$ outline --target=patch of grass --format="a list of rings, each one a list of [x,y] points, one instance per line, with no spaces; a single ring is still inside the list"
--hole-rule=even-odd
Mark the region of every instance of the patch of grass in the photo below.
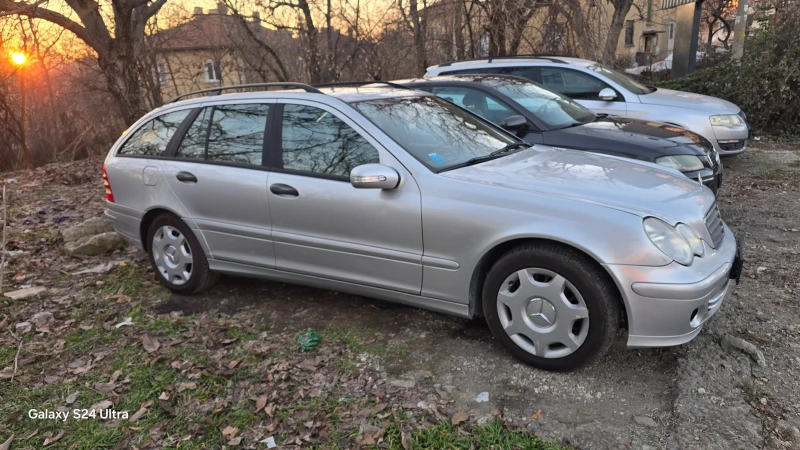
[[[166,290],[159,284],[154,281],[151,275],[148,267],[144,267],[132,265],[126,265],[118,267],[113,271],[101,279],[105,283],[99,291],[105,295],[113,295],[119,293],[130,296],[133,298],[160,297],[166,294]]]
[[[342,342],[355,352],[360,353],[368,353],[377,356],[403,356],[409,353],[408,348],[401,346],[393,346],[386,343],[381,343],[375,342],[367,343],[368,339],[364,332],[351,327],[339,328],[326,329],[322,337],[323,343],[325,340]]]
[[[447,422],[442,422],[436,425],[412,431],[408,437],[410,449],[490,449],[551,450],[560,450],[569,448],[560,445],[554,442],[545,441],[522,430],[509,430],[498,419],[483,425],[478,425],[462,427],[463,431]],[[386,430],[385,441],[390,449],[403,450],[401,429],[399,423],[395,422]],[[364,448],[380,448],[377,446],[365,446]]]

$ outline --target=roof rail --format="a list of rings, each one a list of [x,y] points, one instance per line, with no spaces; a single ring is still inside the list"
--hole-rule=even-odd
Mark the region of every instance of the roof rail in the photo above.
[[[392,82],[380,81],[361,81],[359,82],[337,82],[317,84],[313,87],[322,88],[349,87],[358,87],[365,86],[373,84],[380,84],[399,89],[412,89],[402,85]]]
[[[281,87],[288,88],[301,89],[311,93],[323,93],[311,85],[301,83],[283,82],[275,82],[273,83],[261,83],[253,84],[235,85],[215,88],[195,91],[175,97],[166,104],[168,104],[176,102],[186,97],[201,94],[206,94],[209,96],[213,96],[220,95],[221,92],[225,90],[239,89],[262,88]]]
[[[546,60],[555,63],[560,63],[567,64],[564,60],[558,58],[569,57],[564,55],[528,54],[523,54],[521,55],[493,56],[446,62],[437,66],[442,67],[450,66],[455,63],[462,62],[476,61],[487,60],[489,64],[494,60],[500,60],[521,58],[538,59]]]

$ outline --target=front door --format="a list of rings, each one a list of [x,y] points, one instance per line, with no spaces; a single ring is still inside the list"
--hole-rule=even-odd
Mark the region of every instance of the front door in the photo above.
[[[604,113],[623,117],[627,115],[627,110],[625,100],[620,92],[617,92],[617,98],[612,101],[602,100],[599,96],[600,91],[611,86],[591,75],[576,70],[557,67],[541,67],[541,83],[546,87],[570,98],[596,113]]]
[[[161,161],[160,166],[170,186],[189,212],[202,237],[206,242],[214,259],[274,268],[275,260],[270,233],[270,220],[267,190],[268,168],[262,164],[267,117],[271,105],[264,103],[242,103],[244,104],[210,106],[201,110],[176,149],[173,159]]]
[[[268,192],[277,268],[284,270],[410,293],[420,294],[422,280],[422,240],[420,192],[414,179],[395,158],[347,117],[329,106],[300,100],[277,105],[276,115],[281,122],[274,128],[279,136],[273,141],[272,169],[269,175]],[[400,174],[401,184],[394,190],[356,189],[348,182],[351,168],[368,163],[379,163],[395,168]]]

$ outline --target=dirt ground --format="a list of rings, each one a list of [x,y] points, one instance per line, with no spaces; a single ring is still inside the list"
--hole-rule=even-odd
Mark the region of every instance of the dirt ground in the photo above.
[[[404,411],[403,426],[414,424],[414,417],[430,417],[428,425],[462,410],[476,426],[497,421],[547,439],[585,449],[713,449],[800,448],[800,256],[800,144],[796,143],[756,141],[744,155],[724,159],[724,184],[718,199],[724,220],[744,244],[745,266],[740,284],[697,338],[687,345],[667,349],[625,350],[622,339],[602,361],[574,373],[550,373],[523,366],[498,347],[485,324],[350,295],[271,282],[225,277],[207,294],[190,297],[173,296],[155,286],[142,256],[125,249],[105,259],[127,261],[140,285],[159,291],[138,306],[151,321],[199,318],[247,319],[248,327],[285,341],[313,328],[323,339],[319,359],[332,354],[340,368],[343,354],[348,354],[358,379],[383,388],[375,398]],[[46,296],[28,304],[0,301],[0,318],[6,316],[9,328],[40,310],[59,310],[53,302],[66,293],[80,298],[79,290],[103,290],[106,278],[59,279],[54,273],[67,273],[99,263],[97,259],[75,262],[59,256],[58,263],[14,263],[10,288],[25,284],[53,285]],[[25,184],[24,177],[54,177],[52,182],[30,187],[31,206],[18,205],[10,229],[17,234],[20,218],[30,216],[45,199],[74,190],[70,222],[99,213],[103,195],[82,175],[68,175],[67,185],[59,181],[65,174],[40,172],[5,175]],[[59,237],[38,230],[35,240],[13,236],[11,249],[28,250],[45,261],[58,251]],[[362,424],[338,440],[342,448],[371,443],[365,433],[378,431],[388,444],[390,432]],[[725,336],[739,337],[755,345],[766,358],[763,368],[746,352],[722,346]],[[0,409],[0,422],[11,423],[9,430],[31,432],[10,409]],[[264,426],[276,425],[286,438],[295,424],[265,419]],[[67,321],[71,312],[54,313],[58,323]],[[11,382],[0,378],[0,396],[14,393],[1,385]],[[132,443],[124,432],[117,445]],[[40,376],[55,368],[38,367]],[[23,382],[37,384],[35,373]],[[324,444],[326,435],[319,434],[317,443]],[[103,307],[119,309],[118,301]],[[116,310],[113,321],[125,313]],[[0,368],[9,361],[0,356]],[[13,347],[11,338],[1,344]]]

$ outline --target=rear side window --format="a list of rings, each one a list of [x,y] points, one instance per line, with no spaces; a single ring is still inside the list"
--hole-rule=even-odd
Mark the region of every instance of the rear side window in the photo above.
[[[222,105],[204,108],[197,117],[187,132],[176,154],[179,158],[226,162],[258,166],[262,165],[263,146],[269,108],[268,104],[241,104],[239,105]]]
[[[243,104],[241,105],[228,105],[218,106],[214,108],[208,140],[207,159],[211,161],[221,161],[260,166],[262,162],[263,145],[269,105],[263,104]]]
[[[190,114],[191,110],[181,110],[160,116],[146,123],[134,132],[116,154],[121,155],[160,156],[164,153],[169,142],[177,129],[186,118]]]
[[[379,152],[356,131],[340,119],[329,112],[313,106],[285,104],[284,109],[282,127],[282,165],[284,169],[328,175],[348,177],[351,169],[359,165],[370,163],[379,163]]]

